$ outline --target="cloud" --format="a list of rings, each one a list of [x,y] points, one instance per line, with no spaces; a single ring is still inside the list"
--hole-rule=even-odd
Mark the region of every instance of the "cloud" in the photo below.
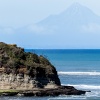
[[[55,31],[55,27],[52,28],[47,26],[39,25],[33,24],[35,25],[31,25],[26,28],[26,32],[40,35],[52,35]]]
[[[91,23],[87,25],[83,25],[82,27],[82,31],[92,33],[100,32],[100,24],[95,23]]]
[[[45,31],[45,28],[41,26],[35,25],[31,25],[27,27],[27,30],[34,33],[39,33]]]
[[[15,33],[14,29],[12,28],[0,28],[0,34],[11,34]]]

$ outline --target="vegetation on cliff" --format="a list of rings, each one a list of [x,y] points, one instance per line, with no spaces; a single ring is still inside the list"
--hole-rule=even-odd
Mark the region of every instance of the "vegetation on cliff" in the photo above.
[[[43,85],[46,85],[52,81],[54,84],[59,85],[60,85],[60,81],[58,77],[57,72],[54,66],[45,58],[41,55],[41,56],[36,55],[38,54],[27,52],[25,52],[23,48],[17,47],[17,45],[13,44],[8,44],[1,42],[0,43],[0,73],[9,74],[7,75],[12,74],[16,75],[18,74],[23,77],[24,75],[28,75],[30,78],[34,78],[35,80],[39,80],[37,81],[42,85],[38,87],[43,87]],[[44,80],[46,81],[43,81]]]

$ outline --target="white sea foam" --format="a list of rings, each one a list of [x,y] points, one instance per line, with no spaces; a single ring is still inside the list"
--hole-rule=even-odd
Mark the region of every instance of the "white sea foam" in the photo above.
[[[67,86],[73,86],[78,89],[82,89],[91,90],[100,90],[100,85],[92,85],[80,84],[76,85],[72,84],[67,84]],[[61,84],[64,85],[66,84]]]
[[[65,86],[73,86],[77,89],[84,90],[89,90],[92,92],[86,92],[86,94],[84,95],[75,95],[77,96],[73,95],[69,96],[64,96],[52,98],[47,99],[50,100],[100,100],[100,85],[90,85],[80,84],[76,85],[72,84],[68,84]],[[66,85],[64,84],[63,84],[61,85]]]
[[[64,85],[69,86],[73,86],[77,89],[84,90],[89,90],[92,92],[86,92],[86,94],[84,95],[76,95],[78,96],[73,95],[69,96],[64,96],[52,98],[47,99],[50,100],[100,100],[100,85],[93,85],[79,84],[76,85],[72,84],[61,84]]]
[[[60,98],[62,97],[58,98],[60,97],[56,98],[50,98],[47,100],[86,100],[86,98],[85,97],[81,97],[77,96],[75,97],[68,97]]]
[[[61,75],[89,75],[100,76],[100,72],[65,72],[59,71],[58,74]]]

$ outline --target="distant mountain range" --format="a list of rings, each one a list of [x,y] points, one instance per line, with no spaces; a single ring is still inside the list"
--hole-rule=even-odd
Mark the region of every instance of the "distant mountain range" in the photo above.
[[[100,36],[100,16],[97,15],[88,8],[84,6],[77,3],[73,3],[68,9],[61,13],[57,15],[52,15],[43,20],[38,23],[31,25],[26,26],[17,30],[15,30],[16,35],[13,36],[19,38],[15,41],[18,41],[18,39],[22,40],[23,42],[26,41],[26,43],[30,44],[32,43],[34,48],[35,46],[37,49],[40,45],[40,48],[44,47],[45,49],[46,45],[48,48],[54,47],[52,48],[100,48],[99,44],[100,40],[99,38]],[[26,36],[23,38],[21,37]],[[30,42],[29,40],[30,38]]]

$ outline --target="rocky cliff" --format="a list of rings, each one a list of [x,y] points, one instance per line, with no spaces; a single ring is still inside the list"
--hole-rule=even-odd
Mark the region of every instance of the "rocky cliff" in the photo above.
[[[56,87],[61,85],[60,81],[58,77],[57,72],[55,68],[47,59],[42,56],[38,56],[37,54],[28,52],[28,53],[25,52],[23,48],[17,47],[17,45],[13,44],[6,44],[2,42],[0,42],[0,89],[25,89],[29,90],[35,88],[56,88]]]

